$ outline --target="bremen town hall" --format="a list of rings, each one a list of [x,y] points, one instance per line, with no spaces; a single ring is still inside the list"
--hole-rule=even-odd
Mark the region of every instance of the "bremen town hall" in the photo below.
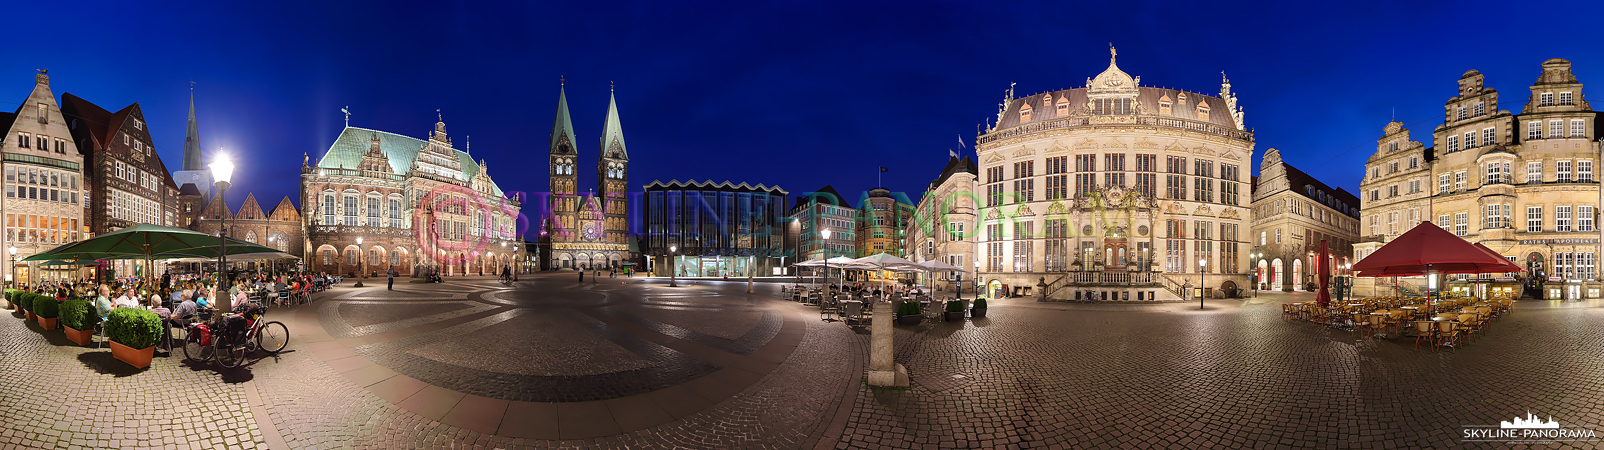
[[[1229,291],[1248,287],[1249,172],[1255,142],[1227,82],[1221,84],[1218,96],[1173,89],[1139,86],[1139,81],[1119,69],[1112,57],[1108,68],[1082,87],[1014,97],[1010,89],[995,124],[978,138],[979,175],[978,188],[981,193],[976,268],[987,294],[1098,300],[1162,300],[1175,298],[1187,286]]]
[[[399,275],[419,275],[438,272],[443,275],[495,274],[522,261],[524,248],[516,237],[516,227],[521,205],[516,199],[508,199],[491,178],[485,161],[475,162],[468,152],[455,148],[442,118],[424,139],[387,132],[347,126],[315,165],[304,159],[301,184],[308,255],[306,259],[309,270],[350,275],[360,273],[381,277],[392,269]]]

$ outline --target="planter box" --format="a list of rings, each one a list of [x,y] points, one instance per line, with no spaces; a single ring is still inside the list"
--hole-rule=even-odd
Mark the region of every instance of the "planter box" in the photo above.
[[[898,324],[908,326],[918,325],[923,322],[924,316],[922,315],[903,315],[896,318]]]
[[[960,311],[954,312],[944,312],[943,313],[945,321],[951,322],[956,321],[963,321],[964,317],[964,312]]]
[[[971,308],[971,317],[976,318],[984,318],[986,315],[987,308]]]
[[[27,311],[26,312],[26,316],[27,320],[32,321],[37,321],[37,316],[33,311],[29,310]]]
[[[110,341],[113,357],[136,368],[142,369],[150,367],[154,353],[154,346],[141,349],[135,349],[124,345],[115,341]]]
[[[70,340],[80,345],[85,346],[90,345],[94,334],[94,330],[84,330],[80,331],[65,325],[62,328],[66,337]]]
[[[38,322],[41,327],[46,330],[55,330],[57,327],[57,323],[58,319],[54,318],[47,318],[39,317]]]

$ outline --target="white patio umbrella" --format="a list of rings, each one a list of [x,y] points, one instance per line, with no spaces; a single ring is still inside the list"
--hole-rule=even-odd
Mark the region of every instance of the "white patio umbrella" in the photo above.
[[[899,267],[917,267],[917,264],[910,260],[898,257],[883,252],[854,260],[856,263],[871,265],[876,269],[889,270]]]
[[[964,272],[964,270],[960,268],[938,260],[930,260],[922,262],[916,264],[928,273],[935,274],[935,273]],[[935,290],[933,286],[934,281],[932,276],[930,288],[933,294]]]
[[[825,260],[821,259],[812,259],[809,260],[792,264],[793,267],[821,267],[825,265]],[[814,273],[815,284],[818,284],[818,276],[816,270]]]

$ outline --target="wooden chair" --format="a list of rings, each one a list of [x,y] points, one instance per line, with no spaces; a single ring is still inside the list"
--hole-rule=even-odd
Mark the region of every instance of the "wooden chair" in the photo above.
[[[1445,320],[1436,322],[1437,328],[1436,338],[1434,342],[1434,347],[1449,346],[1456,346],[1460,331],[1458,322]]]
[[[841,314],[842,320],[850,325],[860,322],[863,318],[863,303],[853,302],[845,302]]]
[[[1432,348],[1435,337],[1433,326],[1434,322],[1427,320],[1413,322],[1417,333],[1415,344],[1417,350],[1422,341],[1426,342],[1427,346]]]
[[[1371,316],[1365,313],[1351,313],[1353,328],[1357,338],[1362,340],[1365,334],[1370,328],[1371,321]]]
[[[1467,339],[1472,340],[1480,334],[1480,325],[1484,320],[1479,314],[1473,313],[1463,313],[1457,318],[1460,323],[1459,327],[1463,336]]]

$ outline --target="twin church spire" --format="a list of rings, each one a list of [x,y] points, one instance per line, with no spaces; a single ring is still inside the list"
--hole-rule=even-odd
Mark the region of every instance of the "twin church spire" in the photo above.
[[[598,168],[598,188],[605,196],[623,195],[627,178],[628,153],[617,108],[616,96],[610,92],[609,104],[600,141]],[[552,180],[552,192],[559,194],[577,194],[574,187],[576,157],[578,153],[575,147],[576,139],[566,95],[565,88],[560,88],[549,149]]]

